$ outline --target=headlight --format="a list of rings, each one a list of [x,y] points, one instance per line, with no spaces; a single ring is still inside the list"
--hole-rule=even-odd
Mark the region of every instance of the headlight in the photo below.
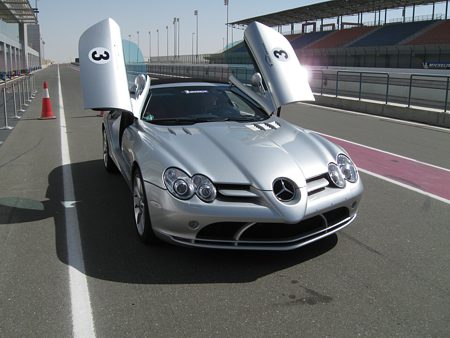
[[[358,179],[358,172],[355,165],[354,164],[347,156],[343,154],[339,154],[337,157],[337,163],[343,175],[346,180],[352,183],[355,183]]]
[[[216,197],[216,189],[212,182],[205,176],[198,174],[193,176],[192,180],[195,188],[195,191],[198,197],[205,202],[212,202]]]
[[[195,192],[195,190],[191,178],[183,171],[176,168],[169,168],[164,172],[163,179],[164,177],[164,182],[167,188],[171,194],[178,198],[185,200],[191,198]]]
[[[164,183],[171,194],[180,199],[186,200],[191,198],[195,194],[203,201],[208,203],[212,202],[216,198],[217,192],[215,187],[211,180],[205,176],[200,174],[195,174],[192,178],[183,171],[176,168],[168,168],[163,175]]]
[[[329,177],[336,186],[340,188],[344,188],[345,186],[345,179],[338,165],[334,163],[329,163],[328,168]]]

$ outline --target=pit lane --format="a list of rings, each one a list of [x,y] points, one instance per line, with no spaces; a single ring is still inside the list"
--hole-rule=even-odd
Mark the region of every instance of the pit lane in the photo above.
[[[352,336],[360,334],[374,336],[443,336],[448,334],[450,269],[449,230],[450,209],[447,203],[362,172],[365,191],[358,216],[354,223],[336,235],[295,251],[282,253],[217,251],[182,248],[164,244],[152,248],[141,245],[134,234],[130,193],[120,175],[109,175],[103,170],[100,127],[101,123],[95,112],[82,110],[78,71],[70,66],[60,66],[60,72],[71,164],[62,165],[59,121],[36,121],[40,114],[40,99],[33,101],[25,115],[0,149],[0,316],[0,336],[71,336],[73,323],[68,268],[75,268],[86,276],[95,330],[97,336],[310,336]],[[450,134],[448,130],[302,104],[289,106],[282,111],[283,117],[305,128],[450,170]],[[76,209],[84,260],[84,268],[68,260],[65,213],[68,206]],[[59,119],[57,70],[55,66],[36,74],[36,84],[48,81],[54,111]],[[65,201],[63,189],[63,172],[68,165],[72,173],[75,201]]]

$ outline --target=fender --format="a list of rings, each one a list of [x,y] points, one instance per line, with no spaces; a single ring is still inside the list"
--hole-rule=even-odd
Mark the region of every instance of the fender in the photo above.
[[[120,28],[116,22],[112,19],[108,18],[92,26],[85,31],[80,38],[79,43],[80,76],[84,105],[84,109],[105,110],[110,110],[115,109],[133,112],[127,80]]]

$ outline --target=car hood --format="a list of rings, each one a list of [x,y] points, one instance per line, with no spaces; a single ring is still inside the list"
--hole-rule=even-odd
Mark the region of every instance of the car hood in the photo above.
[[[169,153],[167,166],[174,166],[184,170],[191,175],[198,173],[206,175],[217,184],[247,184],[261,190],[272,190],[273,180],[279,177],[285,177],[291,179],[300,187],[304,187],[307,179],[320,175],[327,172],[328,163],[335,160],[339,148],[316,134],[297,127],[279,118],[273,117],[265,121],[252,123],[232,122],[218,122],[202,123],[186,126],[157,126],[153,125],[146,127],[153,135],[152,139],[160,143],[161,149],[165,149]]]

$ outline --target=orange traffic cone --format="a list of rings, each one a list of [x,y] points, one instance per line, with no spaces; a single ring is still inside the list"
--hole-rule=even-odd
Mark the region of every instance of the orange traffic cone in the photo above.
[[[44,93],[43,91],[42,106],[42,111],[40,119],[54,119],[56,118],[53,113],[50,99],[49,94],[47,82],[44,82],[43,85]]]

